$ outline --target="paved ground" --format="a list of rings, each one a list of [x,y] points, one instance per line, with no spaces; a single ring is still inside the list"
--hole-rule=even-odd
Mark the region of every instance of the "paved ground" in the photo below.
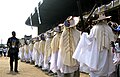
[[[10,73],[9,70],[9,58],[7,57],[0,57],[0,77],[50,77],[44,73],[44,72],[39,69],[35,67],[34,66],[34,65],[27,64],[23,62],[20,62],[19,60],[19,66],[18,67],[19,73],[14,73],[16,72]],[[89,76],[85,74],[81,74],[81,76],[79,77],[89,77]]]

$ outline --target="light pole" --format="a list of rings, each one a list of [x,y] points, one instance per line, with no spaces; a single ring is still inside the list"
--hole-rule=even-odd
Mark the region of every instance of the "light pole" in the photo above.
[[[1,46],[2,44],[2,38],[1,40]]]

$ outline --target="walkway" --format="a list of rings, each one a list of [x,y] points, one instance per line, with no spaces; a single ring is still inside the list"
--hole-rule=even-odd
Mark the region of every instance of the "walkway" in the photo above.
[[[19,73],[14,73],[16,72],[10,73],[9,70],[9,58],[7,57],[0,57],[0,77],[50,77],[44,73],[44,72],[39,69],[35,67],[34,66],[34,65],[29,64],[22,62],[19,61],[19,66],[18,67]],[[90,77],[87,75],[83,74],[82,73],[80,77]]]

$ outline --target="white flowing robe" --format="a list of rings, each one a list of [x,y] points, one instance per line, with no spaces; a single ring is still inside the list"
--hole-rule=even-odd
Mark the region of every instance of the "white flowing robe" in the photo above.
[[[19,49],[19,57],[22,61],[23,59],[22,53],[24,52],[23,48],[24,49],[22,45]]]
[[[35,44],[34,49],[34,55],[35,57],[34,56],[35,60],[35,65],[38,65],[39,61],[39,43],[38,40]]]
[[[51,61],[50,70],[52,70],[52,72],[56,73],[58,69],[57,68],[57,62],[58,56],[59,44],[61,33],[57,33],[53,38],[51,44],[52,53],[50,63]]]
[[[58,59],[57,63],[58,69],[61,69],[59,70],[63,73],[73,73],[78,70],[79,64],[78,66],[78,62],[74,59],[72,58],[73,52],[74,54],[75,49],[77,46],[78,42],[80,38],[80,33],[75,27],[73,28],[69,28],[71,29],[64,28],[64,29],[61,35],[59,49],[58,55]]]
[[[25,60],[28,61],[30,60],[29,53],[29,46],[28,45],[24,45],[24,52]]]
[[[32,61],[35,61],[35,51],[36,53],[35,45],[36,41],[33,46],[32,58]]]
[[[29,50],[30,62],[32,61],[32,57],[33,49],[33,44],[31,42],[29,45]]]
[[[25,60],[24,51],[24,46],[22,46],[21,49],[21,60],[24,61]]]
[[[48,64],[50,60],[52,51],[51,50],[51,46],[52,36],[51,38],[47,38],[45,43],[45,47],[44,58],[44,68],[47,69],[49,68],[49,65]]]
[[[82,68],[86,69],[83,71],[87,72],[85,71],[89,72],[88,71],[90,72],[90,77],[96,77],[105,76],[109,76],[113,71],[114,73],[115,67],[113,63],[113,59],[112,61],[113,56],[112,52],[110,48],[110,45],[111,41],[114,41],[114,35],[110,27],[105,23],[100,23],[94,26],[93,27],[91,30],[89,36],[88,33],[83,33],[80,40],[78,45],[73,55],[73,58],[77,59],[84,67]]]
[[[114,61],[113,63],[116,64],[114,65],[120,64],[120,53],[118,53],[114,52],[113,62]],[[116,43],[115,46],[115,50],[116,48],[119,52],[120,50],[120,48],[119,43]]]
[[[45,45],[45,41],[43,40],[42,39],[39,43],[39,62],[38,66],[43,66],[44,59],[44,55]]]

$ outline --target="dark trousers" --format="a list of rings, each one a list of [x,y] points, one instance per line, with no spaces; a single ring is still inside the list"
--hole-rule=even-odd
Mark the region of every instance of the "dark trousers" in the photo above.
[[[16,53],[10,53],[10,70],[13,71],[13,62],[15,62],[14,72],[15,71],[17,71],[18,63],[18,52],[14,52]]]
[[[0,55],[2,56],[2,51],[0,51]]]
[[[4,57],[6,57],[6,52],[2,52],[4,53]]]
[[[116,65],[116,67],[117,77],[120,77],[120,64]]]

